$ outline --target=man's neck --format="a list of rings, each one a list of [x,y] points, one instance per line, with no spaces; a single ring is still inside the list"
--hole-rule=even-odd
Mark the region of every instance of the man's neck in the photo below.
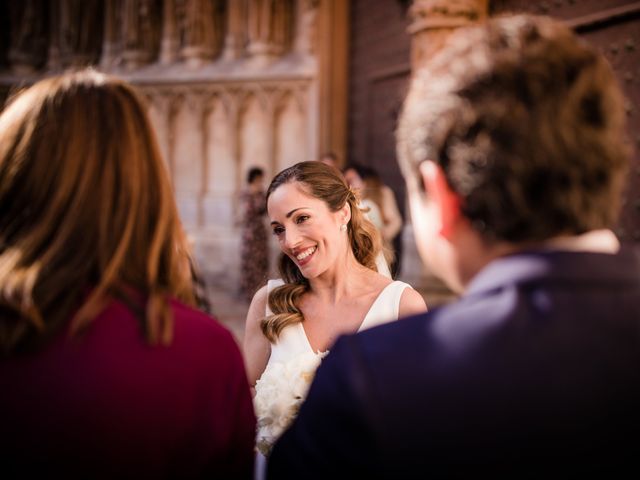
[[[477,248],[468,248],[474,254],[466,256],[466,260],[461,264],[465,266],[459,270],[463,290],[475,275],[493,260],[520,252],[534,250],[584,252],[615,254],[620,250],[620,244],[614,233],[606,228],[600,230],[594,230],[578,235],[560,235],[541,242],[533,242],[517,243],[501,242]]]
[[[620,244],[616,236],[611,230],[605,229],[593,230],[580,235],[570,236],[561,236],[555,237],[546,241],[541,245],[543,249],[573,251],[579,251],[614,254],[618,252],[620,248]]]

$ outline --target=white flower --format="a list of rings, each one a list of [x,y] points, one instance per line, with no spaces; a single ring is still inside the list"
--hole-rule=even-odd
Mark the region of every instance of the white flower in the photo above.
[[[266,456],[277,438],[281,435],[298,413],[300,405],[306,396],[316,370],[322,359],[328,352],[317,353],[309,352],[297,356],[286,362],[274,362],[269,364],[256,384],[256,394],[254,398],[254,405],[258,421],[257,444],[258,449]]]

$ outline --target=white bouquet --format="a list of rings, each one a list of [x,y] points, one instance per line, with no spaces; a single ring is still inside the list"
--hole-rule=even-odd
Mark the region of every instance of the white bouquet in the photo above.
[[[269,364],[256,384],[254,402],[258,422],[257,447],[264,456],[268,455],[275,440],[281,435],[298,413],[300,406],[308,391],[316,370],[322,359],[328,352],[317,353],[309,352],[298,355],[286,362],[276,362]]]

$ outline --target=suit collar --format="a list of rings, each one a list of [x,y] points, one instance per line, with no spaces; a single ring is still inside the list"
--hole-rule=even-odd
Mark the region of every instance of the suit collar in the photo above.
[[[466,290],[465,296],[479,292],[503,287],[509,285],[526,283],[542,279],[546,281],[568,281],[578,283],[600,283],[617,284],[640,283],[640,257],[637,250],[623,246],[617,254],[552,250],[540,250],[524,251],[502,257],[492,261],[473,278]]]

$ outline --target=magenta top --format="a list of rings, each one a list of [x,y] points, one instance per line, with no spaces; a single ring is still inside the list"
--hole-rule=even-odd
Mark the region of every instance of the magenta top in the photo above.
[[[210,317],[176,301],[171,302],[175,320],[174,340],[169,347],[149,346],[143,338],[138,321],[124,304],[114,301],[96,318],[82,337],[71,337],[64,331],[42,350],[29,356],[13,357],[0,360],[0,455],[3,472],[23,476],[34,470],[84,477],[190,478],[208,476],[214,478],[252,478],[255,420],[249,388],[240,351],[230,332]]]

